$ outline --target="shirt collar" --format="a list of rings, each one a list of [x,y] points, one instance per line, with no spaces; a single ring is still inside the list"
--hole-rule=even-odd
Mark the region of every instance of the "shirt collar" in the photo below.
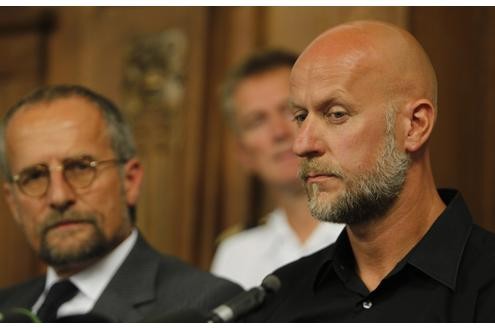
[[[329,275],[338,274],[338,271],[343,272],[336,267],[338,266],[342,269],[345,264],[349,269],[354,267],[353,263],[354,259],[348,238],[348,236],[345,228],[344,228],[335,242],[324,250],[319,262],[317,265],[319,268],[315,277],[314,284],[313,286],[315,291],[318,290],[318,287],[325,282]],[[345,281],[346,277],[339,276],[341,280]]]
[[[80,292],[94,301],[97,300],[115,273],[123,262],[127,257],[136,242],[138,233],[134,228],[130,235],[111,252],[99,261],[86,269],[70,277],[70,279],[78,288]],[[55,283],[61,279],[52,267],[48,267],[45,288],[45,292]]]
[[[423,238],[413,249],[406,258],[407,262],[431,277],[453,290],[455,289],[457,276],[464,249],[472,230],[472,219],[466,204],[460,193],[454,190],[443,189],[438,191],[443,201],[447,206]]]
[[[455,288],[458,271],[464,249],[472,229],[472,219],[466,204],[459,192],[451,189],[438,189],[440,196],[447,206],[425,235],[409,253],[401,263],[408,263],[439,282],[454,290]],[[344,229],[334,244],[327,248],[318,265],[318,273],[315,277],[314,284],[315,291],[329,274],[337,274],[342,279],[346,279],[339,274],[339,266],[344,266],[350,269],[354,267],[354,259],[347,234],[346,229]]]

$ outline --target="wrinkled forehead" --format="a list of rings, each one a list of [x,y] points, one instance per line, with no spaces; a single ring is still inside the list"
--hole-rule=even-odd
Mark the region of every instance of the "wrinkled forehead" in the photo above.
[[[28,142],[36,145],[44,142],[46,138],[52,138],[56,141],[59,137],[57,144],[62,145],[68,136],[78,136],[82,141],[84,138],[107,142],[105,124],[103,116],[96,106],[90,102],[84,99],[76,97],[56,99],[52,101],[29,104],[23,107],[12,116],[6,128],[5,134],[7,146],[12,142]],[[11,151],[10,147],[6,147]]]
[[[298,61],[291,72],[290,78],[291,84],[310,77],[331,76],[333,75],[338,76],[345,73],[347,74],[364,73],[377,66],[372,64],[373,60],[372,55],[360,49],[350,49],[345,52],[337,51],[319,52],[309,53],[302,57]]]
[[[323,97],[327,97],[332,88],[349,92],[354,96],[381,97],[391,93],[400,79],[400,64],[394,50],[389,49],[395,38],[375,32],[368,33],[364,30],[351,28],[323,34],[307,47],[295,64],[290,76],[291,97],[304,98],[304,101],[318,102],[318,95],[324,93]]]
[[[304,103],[316,105],[330,97],[335,92],[344,93],[348,93],[354,96],[359,96],[359,90],[366,90],[371,88],[380,87],[383,83],[381,76],[383,72],[376,64],[372,54],[364,49],[355,48],[353,49],[348,48],[344,50],[343,48],[307,53],[298,61],[291,72],[290,83],[290,88],[291,100],[298,99]]]

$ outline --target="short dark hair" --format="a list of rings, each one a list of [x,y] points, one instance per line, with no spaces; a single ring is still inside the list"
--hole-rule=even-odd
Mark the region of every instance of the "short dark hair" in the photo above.
[[[223,102],[222,107],[225,117],[230,125],[236,130],[237,130],[234,117],[235,109],[233,103],[233,95],[236,89],[241,82],[246,79],[259,74],[279,68],[286,67],[291,69],[297,59],[298,55],[295,53],[287,50],[277,49],[266,49],[261,51],[254,53],[246,58],[229,72],[224,82],[222,89],[222,98]]]
[[[5,139],[5,134],[8,124],[14,115],[23,108],[27,106],[42,103],[51,102],[60,99],[74,97],[80,97],[94,104],[103,116],[107,124],[107,132],[110,139],[112,148],[116,156],[120,160],[127,160],[135,156],[136,152],[135,144],[129,127],[118,108],[110,100],[99,94],[85,87],[78,85],[55,85],[51,86],[45,86],[35,90],[21,99],[6,112],[0,124],[0,165],[4,174],[8,180],[11,175],[7,157]]]

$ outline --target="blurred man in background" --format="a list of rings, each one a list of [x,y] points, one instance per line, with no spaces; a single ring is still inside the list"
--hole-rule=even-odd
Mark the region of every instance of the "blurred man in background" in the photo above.
[[[212,264],[212,272],[237,282],[246,288],[259,285],[263,277],[277,268],[302,256],[313,252],[335,241],[343,226],[335,223],[321,223],[313,219],[309,211],[303,185],[296,175],[300,159],[291,151],[296,127],[288,107],[290,69],[298,56],[286,51],[268,50],[252,55],[232,71],[225,81],[224,92],[224,111],[229,124],[233,129],[237,139],[239,160],[243,165],[262,180],[273,197],[276,209],[268,215],[265,223],[229,237],[220,244]]]
[[[137,229],[129,209],[136,205],[144,170],[137,158],[132,135],[119,110],[107,99],[83,87],[62,85],[39,89],[21,100],[6,113],[1,125],[0,160],[6,179],[4,190],[11,212],[33,249],[48,266],[46,275],[23,284],[0,291],[0,309],[20,307],[31,309],[44,322],[51,322],[62,316],[85,314],[89,312],[115,322],[139,322],[147,317],[188,308],[209,310],[240,291],[238,286],[191,267],[172,257],[162,255],[149,246]]]

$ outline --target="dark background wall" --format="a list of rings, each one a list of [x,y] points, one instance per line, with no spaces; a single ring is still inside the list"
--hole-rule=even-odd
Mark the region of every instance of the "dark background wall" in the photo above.
[[[1,7],[0,17],[0,115],[23,94],[43,83],[77,83],[86,85],[108,96],[121,106],[133,127],[146,171],[145,183],[138,213],[138,226],[153,245],[204,269],[208,268],[218,234],[229,226],[256,220],[270,208],[270,199],[261,186],[236,163],[232,137],[219,113],[218,86],[228,67],[255,49],[267,46],[275,46],[300,51],[318,34],[331,26],[353,19],[377,19],[395,23],[411,31],[422,43],[431,57],[439,76],[439,120],[431,142],[434,171],[438,185],[461,189],[479,224],[495,232],[495,206],[492,198],[495,193],[495,75],[495,9],[471,7],[224,7],[61,7],[29,8]],[[2,199],[0,208],[0,287],[24,280],[44,269],[31,252],[11,218]]]

